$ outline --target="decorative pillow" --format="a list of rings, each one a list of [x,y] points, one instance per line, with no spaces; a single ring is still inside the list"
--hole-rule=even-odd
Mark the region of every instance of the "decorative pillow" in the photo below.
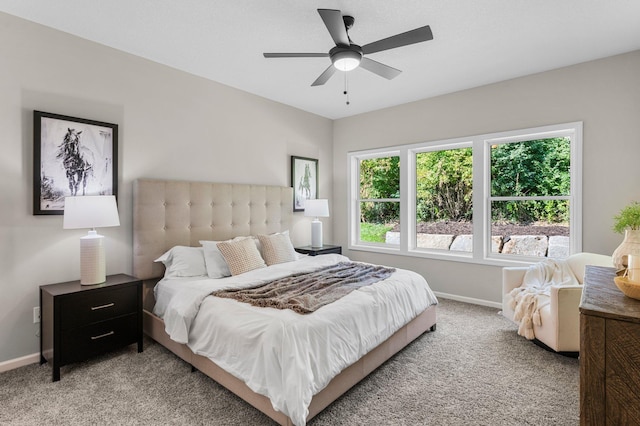
[[[219,278],[231,276],[231,273],[223,256],[217,246],[220,241],[200,241],[204,249],[204,257],[208,278]]]
[[[175,246],[154,261],[161,262],[165,265],[165,278],[183,277],[206,276],[207,272],[205,264],[204,251],[202,247]]]
[[[268,266],[275,264],[293,261],[298,259],[297,255],[289,238],[288,233],[277,233],[269,235],[258,235],[257,237],[261,244],[262,250],[262,255],[265,261]]]
[[[219,242],[217,246],[227,264],[232,275],[238,275],[255,269],[267,267],[260,254],[252,237],[244,237],[246,238],[235,239],[231,241]]]

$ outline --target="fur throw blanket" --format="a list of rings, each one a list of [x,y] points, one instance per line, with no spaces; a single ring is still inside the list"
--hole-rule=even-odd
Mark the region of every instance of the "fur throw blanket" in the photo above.
[[[341,262],[336,264],[310,272],[299,273],[291,275],[249,288],[233,290],[223,290],[212,293],[213,296],[233,299],[260,307],[270,307],[278,309],[290,309],[300,314],[306,314],[311,313],[323,306],[333,302],[355,290],[383,280],[391,276],[395,269],[381,266],[354,262]]]
[[[521,286],[512,290],[509,294],[509,305],[514,311],[514,320],[519,323],[518,334],[530,340],[535,338],[533,325],[541,326],[540,310],[549,303],[551,285],[578,285],[579,283],[575,275],[568,265],[566,261],[561,260],[545,259],[545,260],[530,266],[526,272]]]

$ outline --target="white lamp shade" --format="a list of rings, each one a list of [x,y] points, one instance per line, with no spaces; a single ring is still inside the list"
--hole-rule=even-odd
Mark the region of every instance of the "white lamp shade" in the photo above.
[[[111,227],[120,225],[115,196],[79,196],[77,197],[65,197],[63,228],[68,229],[91,228],[88,234],[80,239],[80,268],[82,285],[91,285],[106,282],[105,250],[103,242],[105,238],[92,229],[99,227]]]
[[[305,211],[304,215],[314,217],[329,217],[329,208],[327,199],[308,199],[305,203]]]
[[[86,196],[66,197],[65,201],[63,225],[63,229],[96,228],[118,226],[120,225],[115,196],[112,195],[108,196]]]

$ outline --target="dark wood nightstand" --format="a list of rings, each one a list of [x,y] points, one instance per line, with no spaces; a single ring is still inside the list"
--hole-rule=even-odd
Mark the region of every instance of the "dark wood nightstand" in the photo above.
[[[143,349],[142,312],[142,281],[129,275],[120,274],[107,276],[106,282],[94,285],[81,285],[79,281],[74,281],[40,286],[40,306],[41,312],[40,335],[40,364],[51,361],[53,369],[53,381],[60,380],[60,367],[65,365],[83,360],[137,342],[140,353]]]
[[[321,247],[313,247],[309,246],[295,247],[295,251],[302,254],[307,254],[313,256],[333,253],[342,254],[341,246],[329,245],[324,245]]]

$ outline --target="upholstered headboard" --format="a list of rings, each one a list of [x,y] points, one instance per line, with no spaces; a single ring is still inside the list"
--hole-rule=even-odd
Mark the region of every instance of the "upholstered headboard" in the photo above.
[[[291,227],[293,215],[293,191],[291,187],[159,180],[140,179],[134,182],[133,193],[133,275],[144,280],[162,277],[164,270],[163,265],[153,261],[175,245],[200,246],[199,240],[225,240],[238,236],[265,234],[287,230]]]

